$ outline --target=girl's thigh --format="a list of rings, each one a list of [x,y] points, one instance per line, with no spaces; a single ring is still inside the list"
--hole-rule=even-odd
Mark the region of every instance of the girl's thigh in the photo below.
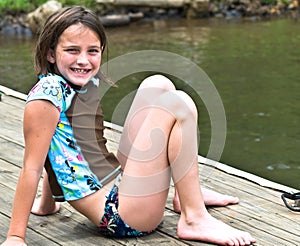
[[[158,193],[142,197],[137,197],[119,194],[119,213],[121,218],[131,227],[138,230],[143,231],[150,231],[155,229],[162,221],[168,192],[168,190],[166,190]]]

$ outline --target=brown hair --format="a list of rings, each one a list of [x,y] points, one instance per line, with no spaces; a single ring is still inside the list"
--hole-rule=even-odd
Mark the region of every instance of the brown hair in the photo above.
[[[102,53],[103,53],[107,42],[104,28],[97,15],[91,11],[82,7],[78,6],[64,8],[54,13],[48,17],[41,31],[36,45],[35,52],[34,62],[36,71],[38,75],[49,73],[54,73],[56,72],[54,64],[48,63],[47,57],[48,51],[51,49],[55,50],[59,40],[59,38],[66,28],[72,25],[80,23],[89,28],[98,34],[102,47]]]

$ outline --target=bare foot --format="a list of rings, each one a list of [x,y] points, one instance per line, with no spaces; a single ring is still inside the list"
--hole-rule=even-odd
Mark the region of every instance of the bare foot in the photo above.
[[[60,203],[58,202],[51,202],[46,204],[42,204],[42,202],[41,198],[39,198],[35,199],[35,200],[31,210],[31,213],[35,215],[42,216],[51,215],[57,213],[60,209]]]
[[[226,206],[232,204],[237,204],[239,201],[239,199],[240,198],[222,194],[218,192],[216,192],[206,188],[201,188],[203,196],[203,199],[206,206]],[[173,200],[173,208],[175,212],[179,213],[181,212],[181,208],[178,194],[175,188],[175,194]]]
[[[227,195],[222,194],[206,188],[201,188],[205,205],[208,206],[226,206],[232,204],[237,204],[239,201],[239,199],[240,198]]]
[[[183,239],[190,240],[194,240],[207,242],[222,245],[238,246],[243,245],[250,245],[256,241],[249,233],[235,229],[216,219],[207,213],[200,218],[196,218],[192,221],[187,221],[181,216],[178,224],[177,231],[178,237]]]

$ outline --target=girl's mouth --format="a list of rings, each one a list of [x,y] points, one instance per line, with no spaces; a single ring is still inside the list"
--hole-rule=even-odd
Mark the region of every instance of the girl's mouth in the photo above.
[[[77,73],[82,74],[86,74],[91,70],[89,69],[85,69],[71,68],[71,70]]]

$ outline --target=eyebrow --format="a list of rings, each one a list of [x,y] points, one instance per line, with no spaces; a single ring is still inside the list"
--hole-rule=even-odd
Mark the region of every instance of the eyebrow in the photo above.
[[[76,48],[80,47],[80,45],[72,44],[68,44],[70,45],[62,45],[62,48]],[[102,49],[102,46],[100,45],[101,46],[97,45],[90,45],[92,46],[88,46],[88,48],[93,48]]]
[[[90,48],[97,48],[102,49],[102,46],[100,45],[101,46],[95,45],[91,46],[88,47]]]

